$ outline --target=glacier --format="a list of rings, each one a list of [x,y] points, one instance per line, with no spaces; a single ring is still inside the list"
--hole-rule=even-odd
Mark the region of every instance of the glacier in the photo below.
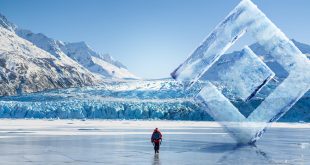
[[[187,98],[183,96],[189,95],[182,91],[183,87],[171,81],[137,81],[115,82],[111,82],[101,86],[92,87],[74,88],[54,90],[16,96],[11,96],[1,97],[0,106],[0,116],[4,118],[59,118],[63,119],[68,118],[77,118],[120,119],[166,119],[179,120],[183,119],[192,120],[208,120],[203,117],[207,117],[203,111],[195,111],[198,107]],[[171,89],[174,85],[177,88]]]
[[[249,0],[242,0],[238,5],[215,29],[199,47],[194,51],[192,55],[171,74],[172,78],[183,83],[186,89],[191,88],[220,58],[236,41],[246,33],[250,33],[266,51],[288,74],[278,86],[274,88],[272,92],[267,95],[257,108],[249,114],[247,118],[241,114],[237,108],[233,106],[227,98],[210,83],[207,83],[195,98],[195,101],[209,113],[212,117],[223,125],[239,143],[248,143],[253,144],[261,137],[270,123],[276,121],[292,108],[292,107],[310,88],[310,63],[308,59],[280,29],[269,20],[263,12],[258,9],[256,5]],[[232,64],[225,67],[233,67],[224,73],[220,73],[219,82],[224,81],[224,86],[229,89],[235,91],[242,91],[234,93],[241,95],[241,98],[256,96],[256,91],[261,90],[275,74],[271,72],[271,76],[267,77],[264,81],[260,80],[260,76],[254,77],[261,72],[253,71],[254,75],[250,73],[251,69],[256,68],[257,64],[252,60],[245,61],[241,59],[235,59],[243,62],[237,65]],[[261,81],[263,85],[256,85],[256,90],[252,92],[243,86],[251,87],[257,82]],[[246,46],[247,57],[251,57],[251,55],[256,55]],[[269,71],[265,69],[262,73],[267,75]],[[267,68],[261,64],[260,68]]]
[[[0,118],[43,118],[76,119],[151,119],[180,120],[212,121],[213,120],[207,112],[191,99],[200,91],[206,82],[200,81],[189,90],[185,90],[182,84],[170,79],[163,79],[161,80],[144,80],[111,81],[99,86],[90,87],[74,88],[52,90],[15,96],[8,96],[0,97]],[[310,116],[308,112],[310,105],[310,91],[300,99],[286,115],[280,119],[280,121],[293,122],[300,122],[298,121],[310,122]],[[230,100],[240,111],[245,116],[249,115],[263,100],[266,94],[276,86],[277,81],[272,81],[273,84],[269,84],[253,98],[245,103],[242,99],[231,97]]]

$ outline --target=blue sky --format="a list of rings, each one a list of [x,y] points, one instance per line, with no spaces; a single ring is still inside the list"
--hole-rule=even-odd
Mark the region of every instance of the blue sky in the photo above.
[[[79,41],[84,41],[97,51],[101,52],[108,53],[128,67],[130,71],[141,77],[148,78],[159,78],[168,77],[171,72],[191,54],[191,53],[213,29],[239,2],[239,0],[26,0],[0,0],[0,12],[6,16],[10,20],[22,28],[29,29],[37,33],[43,33],[50,37],[64,41],[72,42]],[[310,44],[310,0],[253,0],[264,13],[285,33],[290,37],[302,42]],[[250,41],[240,41],[240,46]]]

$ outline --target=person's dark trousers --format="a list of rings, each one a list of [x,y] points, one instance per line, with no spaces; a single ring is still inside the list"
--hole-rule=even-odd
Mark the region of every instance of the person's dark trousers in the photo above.
[[[155,153],[159,151],[160,143],[158,142],[154,142],[154,147]]]

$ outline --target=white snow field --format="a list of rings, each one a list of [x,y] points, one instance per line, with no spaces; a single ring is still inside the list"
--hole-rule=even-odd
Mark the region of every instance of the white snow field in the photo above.
[[[36,164],[112,164],[123,165],[132,164],[136,165],[143,164],[151,165],[180,164],[264,164],[310,164],[310,123],[274,123],[261,140],[257,142],[256,146],[236,146],[235,142],[217,123],[213,122],[173,121],[156,120],[152,121],[106,120],[23,120],[4,119],[0,121],[0,164],[10,165],[11,164]],[[154,155],[150,137],[152,132],[155,127],[159,127],[163,134],[163,141],[159,155]]]

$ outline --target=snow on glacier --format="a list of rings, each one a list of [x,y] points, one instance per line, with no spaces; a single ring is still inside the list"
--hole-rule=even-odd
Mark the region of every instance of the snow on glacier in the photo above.
[[[216,94],[215,90],[212,86],[207,84],[200,92],[197,96],[196,99],[208,112],[215,120],[222,121],[223,126],[235,137],[238,142],[245,143],[253,143],[260,137],[270,122],[276,121],[286,113],[310,88],[310,63],[306,56],[295,46],[293,42],[289,40],[281,30],[274,25],[250,0],[242,0],[239,4],[222,23],[218,25],[215,29],[199,47],[194,52],[190,57],[171,74],[173,78],[183,83],[188,88],[197,82],[228,49],[232,44],[246,32],[250,33],[275,61],[283,67],[289,74],[283,82],[275,88],[273,92],[266,97],[256,109],[252,112],[248,118],[242,118],[242,115],[236,111],[235,107],[231,104],[218,92],[217,96],[210,98],[211,93]],[[237,81],[231,81],[237,89],[243,89],[243,83],[244,77],[239,75],[247,74],[247,70],[241,70],[244,72],[234,75]],[[225,124],[223,121],[228,122],[233,121],[237,123],[237,129],[229,124]],[[256,124],[249,129],[250,124],[247,122],[259,122],[263,124]],[[252,65],[253,61],[247,61],[248,63],[241,63],[241,65]],[[251,85],[251,81],[245,80],[246,85]],[[237,113],[234,115],[231,113]]]

